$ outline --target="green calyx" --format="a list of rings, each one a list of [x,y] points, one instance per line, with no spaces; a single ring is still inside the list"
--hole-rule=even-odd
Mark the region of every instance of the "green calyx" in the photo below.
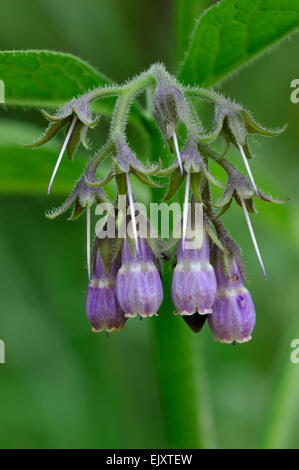
[[[48,127],[41,138],[30,144],[22,144],[26,147],[37,147],[46,143],[52,139],[64,128],[66,129],[67,143],[66,148],[68,160],[72,160],[77,149],[80,143],[88,150],[90,149],[87,139],[87,130],[96,126],[99,121],[99,117],[93,118],[90,109],[89,103],[83,95],[82,97],[73,99],[54,115],[49,114],[47,111],[43,110],[42,113],[49,122]]]

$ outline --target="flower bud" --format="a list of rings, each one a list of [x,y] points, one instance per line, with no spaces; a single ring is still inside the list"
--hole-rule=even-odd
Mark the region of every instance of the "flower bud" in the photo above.
[[[172,300],[179,314],[184,315],[191,315],[197,312],[202,315],[211,313],[211,309],[215,299],[217,286],[213,267],[209,261],[209,241],[208,236],[205,232],[202,245],[200,249],[182,249],[182,241],[178,242],[177,255],[177,264],[173,274],[172,285]]]
[[[116,274],[120,264],[119,260],[115,259],[111,261],[108,272],[106,271],[100,251],[98,248],[96,255],[92,279],[88,287],[86,302],[86,309],[88,318],[92,326],[94,331],[98,332],[105,329],[108,332],[113,332],[124,327],[126,319],[117,299],[115,291]]]
[[[213,311],[208,319],[210,327],[215,336],[215,340],[219,340],[222,343],[230,343],[234,342],[243,343],[250,340],[256,317],[254,305],[250,293],[244,285],[240,271],[235,260],[233,259],[230,270],[230,279],[228,279],[223,270],[220,260],[217,258],[215,270],[218,288],[215,302],[213,306]]]
[[[125,313],[125,317],[134,317],[138,314],[143,317],[147,317],[158,314],[158,310],[163,300],[163,291],[161,279],[153,260],[153,253],[146,241],[142,238],[138,238],[138,251],[135,258],[131,251],[128,241],[124,240],[122,252],[122,265],[118,272],[116,282],[116,291],[118,300],[122,308]]]
[[[186,113],[186,104],[182,92],[176,87],[171,84],[167,81],[161,81],[154,96],[154,107],[153,114],[159,128],[166,142],[172,137],[175,132],[176,126],[180,116]]]

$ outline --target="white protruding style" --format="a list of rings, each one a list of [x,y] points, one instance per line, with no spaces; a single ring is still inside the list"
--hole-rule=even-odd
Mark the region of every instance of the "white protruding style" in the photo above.
[[[181,173],[182,175],[183,173],[183,169],[182,162],[179,149],[178,142],[175,130],[172,135],[176,152],[177,158],[179,165]]]
[[[126,176],[127,188],[129,200],[130,210],[132,222],[133,234],[135,242],[136,250],[137,254],[139,254],[138,239],[137,232],[137,228],[135,214],[135,210],[132,192],[131,186],[129,173],[127,171]]]
[[[91,230],[90,229],[91,225],[90,212],[90,206],[88,203],[86,210],[86,217],[87,235],[86,241],[87,243],[87,266],[89,282],[91,281],[91,272],[90,253],[90,234]]]
[[[257,197],[260,197],[259,192],[254,180],[250,167],[248,163],[247,158],[245,154],[244,150],[241,144],[238,143],[238,146],[244,163],[246,168],[252,184],[256,192]]]
[[[190,178],[190,173],[188,170],[186,178],[185,193],[184,201],[183,214],[183,221],[182,240],[182,249],[184,252],[185,247],[185,243],[187,227],[188,216],[189,202],[189,198]]]
[[[51,187],[57,171],[59,166],[65,150],[72,133],[77,120],[77,116],[74,116],[69,128],[65,139],[59,155],[54,169],[52,174],[50,182],[48,188],[48,194],[50,193]]]
[[[263,271],[265,279],[267,278],[266,270],[265,269],[262,258],[260,252],[255,236],[251,223],[249,215],[247,210],[246,205],[243,199],[241,198],[240,198],[242,206],[246,220],[250,233],[252,240],[258,259]]]

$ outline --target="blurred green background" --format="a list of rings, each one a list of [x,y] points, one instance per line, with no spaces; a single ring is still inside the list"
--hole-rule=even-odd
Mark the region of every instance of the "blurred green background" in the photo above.
[[[59,205],[61,197],[55,196],[55,183],[52,197],[46,197],[46,186],[39,196],[32,196],[15,188],[1,188],[0,205],[1,299],[0,336],[6,343],[6,364],[0,364],[0,448],[162,448],[168,446],[164,406],[160,397],[150,323],[160,320],[129,321],[127,330],[106,338],[104,334],[92,336],[85,312],[85,294],[87,286],[85,263],[85,219],[70,223],[64,217],[52,222],[43,217],[46,209]],[[260,212],[252,220],[270,278],[264,282],[243,216],[235,205],[225,220],[231,234],[241,244],[251,281],[249,286],[257,310],[257,322],[252,342],[234,347],[215,343],[207,325],[197,337],[199,361],[204,362],[206,395],[210,403],[200,402],[211,435],[207,446],[224,448],[281,447],[299,447],[298,421],[299,366],[290,363],[291,339],[299,338],[298,289],[299,238],[298,187],[299,106],[290,102],[290,81],[299,77],[298,51],[299,37],[295,36],[223,84],[222,90],[252,110],[257,119],[270,128],[289,123],[286,132],[275,139],[252,138],[251,142],[257,156],[251,166],[258,184],[276,196],[292,198],[287,206],[272,206],[265,203],[256,204]],[[1,4],[0,44],[2,49],[42,48],[70,52],[86,60],[100,71],[117,81],[125,80],[149,66],[154,61],[162,61],[174,72],[174,10],[172,1],[144,0],[84,0],[61,1],[55,0],[11,0]],[[33,123],[43,129],[45,122],[37,111],[1,107],[1,120],[22,120],[21,127]],[[16,142],[23,140],[16,135]]]

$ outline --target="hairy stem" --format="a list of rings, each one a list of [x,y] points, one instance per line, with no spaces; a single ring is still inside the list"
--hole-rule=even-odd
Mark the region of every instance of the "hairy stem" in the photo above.
[[[169,261],[164,267],[163,280],[164,300],[159,312],[159,318],[154,318],[151,324],[152,328],[153,344],[157,366],[158,377],[160,388],[160,394],[163,407],[168,444],[170,448],[199,448],[215,446],[213,425],[209,405],[206,369],[200,359],[203,352],[204,345],[201,337],[192,332],[180,317],[173,315],[173,306],[171,296],[171,287],[173,271],[173,267]],[[162,195],[157,191],[153,196],[153,201],[158,201]],[[201,342],[199,350],[199,342]]]
[[[211,89],[200,88],[196,87],[188,87],[184,88],[184,94],[189,97],[196,97],[210,102],[213,104],[223,104],[223,103],[225,99],[222,95]]]
[[[106,87],[100,87],[92,90],[85,95],[88,101],[92,102],[98,99],[103,98],[109,97],[118,96],[122,93],[124,87],[120,86],[108,86]]]
[[[111,124],[111,131],[110,131],[112,140],[125,139],[125,131],[127,120],[127,116],[131,105],[134,98],[141,92],[149,86],[154,84],[155,80],[150,71],[148,71],[140,75],[127,84],[123,88],[122,93],[118,99],[113,117]]]
[[[90,175],[93,177],[98,166],[103,162],[105,158],[109,156],[110,152],[111,154],[115,148],[115,147],[114,143],[110,140],[108,140],[92,159],[86,169],[85,172],[88,180]]]

